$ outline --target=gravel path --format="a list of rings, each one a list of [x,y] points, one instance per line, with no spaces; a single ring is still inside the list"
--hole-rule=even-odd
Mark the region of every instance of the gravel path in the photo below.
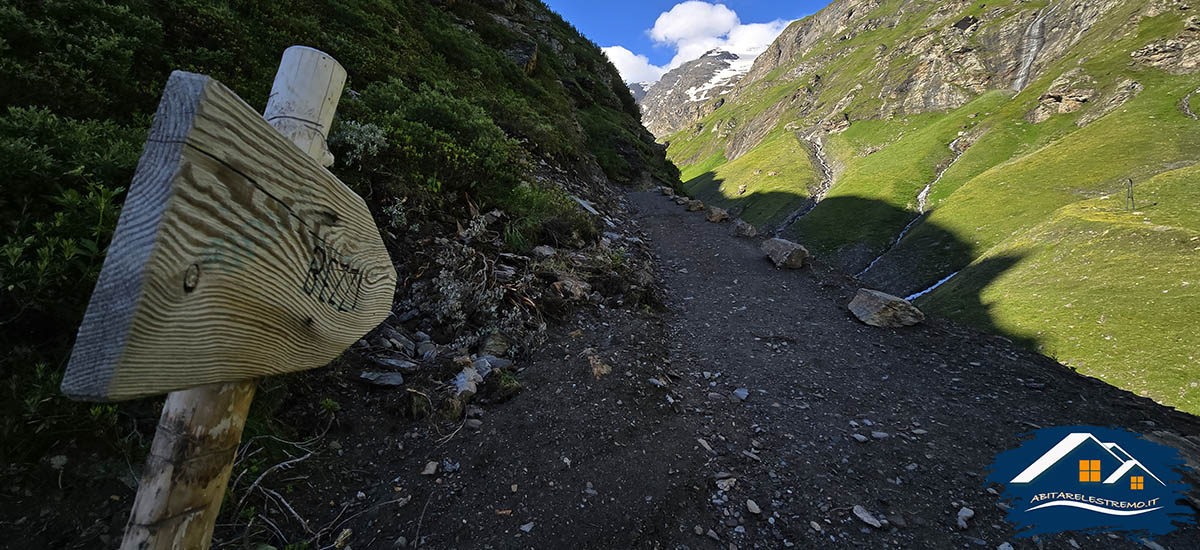
[[[1018,445],[1021,433],[1043,426],[1091,424],[1200,436],[1200,421],[1071,371],[1002,339],[936,320],[904,330],[870,328],[858,322],[844,309],[856,289],[852,280],[821,265],[799,271],[777,271],[756,248],[758,243],[729,237],[729,224],[713,224],[654,193],[630,194],[636,221],[623,229],[651,242],[668,296],[666,313],[601,309],[553,327],[548,346],[521,362],[524,393],[505,403],[484,406],[479,429],[433,431],[381,418],[338,428],[340,455],[307,472],[316,491],[300,508],[311,524],[353,529],[353,549],[396,548],[398,538],[430,548],[852,548],[864,547],[995,548],[1005,542],[1026,548],[1135,548],[1139,543],[1106,535],[1061,535],[1039,540],[1017,539],[982,481],[994,454]],[[1200,532],[1194,528],[1158,540],[1164,548],[1200,548]],[[956,526],[956,513],[964,506],[976,512],[965,530]],[[857,505],[881,522],[875,528],[854,514]],[[419,474],[429,460],[441,464],[436,475]]]

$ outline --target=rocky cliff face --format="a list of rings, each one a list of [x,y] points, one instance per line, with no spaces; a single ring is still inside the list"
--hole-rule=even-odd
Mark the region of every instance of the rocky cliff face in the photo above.
[[[645,125],[654,135],[661,138],[677,131],[689,123],[711,112],[724,102],[722,96],[732,89],[749,68],[752,60],[742,58],[731,52],[720,50],[712,50],[695,60],[690,61],[666,73],[661,80],[648,90],[640,101]]]
[[[804,85],[790,101],[800,105],[809,125],[822,124],[829,128],[842,127],[849,118],[872,119],[954,109],[989,89],[1023,89],[1031,77],[1036,77],[1082,38],[1083,34],[1122,0],[1072,0],[1052,2],[1040,9],[1024,9],[1019,5],[975,8],[969,1],[935,2],[924,0],[909,0],[885,9],[878,0],[848,0],[834,3],[817,14],[792,24],[754,63],[729,94],[731,102],[747,101],[764,86],[787,80]],[[742,126],[732,139],[740,144],[731,151],[733,158],[745,153],[781,119],[767,115]],[[767,76],[778,69],[784,73],[768,82]],[[820,101],[805,101],[814,94],[823,96]],[[913,14],[924,14],[918,23]],[[879,39],[891,34],[895,39]]]

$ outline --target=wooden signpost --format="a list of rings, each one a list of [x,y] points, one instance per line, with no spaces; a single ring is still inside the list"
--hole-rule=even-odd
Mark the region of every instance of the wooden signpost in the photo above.
[[[325,169],[333,161],[324,141],[345,80],[345,72],[331,57],[311,48],[293,47],[285,51],[265,114],[261,117],[229,89],[207,76],[177,71],[169,78],[65,375],[61,390],[76,399],[114,401],[169,392],[121,548],[154,549],[207,549],[257,378],[323,366],[389,315],[397,276],[365,202]]]

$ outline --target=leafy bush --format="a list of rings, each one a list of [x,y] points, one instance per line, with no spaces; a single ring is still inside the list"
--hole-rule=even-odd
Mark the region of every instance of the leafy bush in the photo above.
[[[101,416],[89,413],[90,405],[70,404],[57,392],[62,369],[47,366],[47,359],[59,363],[73,328],[78,325],[119,214],[123,193],[137,160],[144,132],[104,121],[81,121],[54,115],[46,109],[10,108],[0,116],[0,162],[9,169],[4,193],[0,195],[0,286],[0,328],[0,345],[4,350],[0,358],[12,395],[0,405],[5,421],[0,427],[0,436],[7,438],[25,430],[57,434],[91,430],[104,434],[116,426],[106,417],[102,423],[80,423],[71,413],[98,421]]]
[[[355,119],[350,129],[361,128],[362,123],[381,129],[386,146],[380,150],[378,162],[389,165],[400,180],[394,183],[431,192],[452,193],[479,190],[491,194],[516,185],[527,168],[524,151],[498,127],[483,109],[466,100],[426,85],[413,92],[396,78],[370,86],[344,110]]]
[[[57,116],[44,109],[13,108],[0,116],[0,162],[9,169],[5,192],[0,198],[0,213],[4,226],[4,239],[0,247],[0,276],[5,292],[0,298],[4,311],[37,313],[73,320],[78,316],[103,259],[103,252],[118,218],[122,196],[140,151],[142,132],[108,122],[75,120]]]

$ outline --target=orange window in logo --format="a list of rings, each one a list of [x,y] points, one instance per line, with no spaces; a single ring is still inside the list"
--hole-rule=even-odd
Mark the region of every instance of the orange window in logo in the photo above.
[[[1144,487],[1144,476],[1131,476],[1130,480],[1131,482],[1131,490],[1142,490]]]
[[[1100,464],[1100,460],[1079,460],[1079,466],[1080,470],[1079,479],[1080,482],[1101,482]]]

